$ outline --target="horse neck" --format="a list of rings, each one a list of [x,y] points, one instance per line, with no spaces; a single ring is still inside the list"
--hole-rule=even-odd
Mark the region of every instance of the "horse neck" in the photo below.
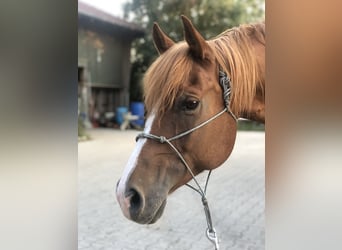
[[[252,107],[248,110],[244,112],[241,113],[241,117],[244,118],[248,119],[261,123],[265,123],[265,104],[264,97],[262,96],[256,95],[254,99],[253,100]]]
[[[254,41],[253,45],[259,73],[259,79],[255,82],[256,88],[255,96],[254,96],[251,107],[244,112],[242,112],[242,117],[245,118],[258,122],[263,123],[265,123],[265,46],[259,43],[255,42]]]

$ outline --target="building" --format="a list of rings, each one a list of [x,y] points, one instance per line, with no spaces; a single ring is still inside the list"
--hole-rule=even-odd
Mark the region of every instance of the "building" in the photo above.
[[[127,22],[79,1],[78,4],[78,86],[79,108],[79,115],[87,126],[98,124],[106,118],[112,117],[117,107],[124,106],[129,107],[130,58],[131,44],[133,40],[144,36],[144,29],[135,24]]]

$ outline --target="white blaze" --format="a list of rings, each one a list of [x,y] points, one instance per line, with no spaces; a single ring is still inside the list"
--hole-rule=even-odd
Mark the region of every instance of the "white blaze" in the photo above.
[[[134,150],[129,159],[127,163],[121,178],[117,189],[117,194],[119,201],[120,199],[120,204],[123,204],[124,202],[126,186],[127,181],[131,175],[135,168],[137,163],[137,160],[144,145],[147,139],[145,138],[140,138],[137,143]],[[144,133],[150,133],[153,122],[155,118],[155,117],[154,113],[152,113],[147,120],[145,126]]]

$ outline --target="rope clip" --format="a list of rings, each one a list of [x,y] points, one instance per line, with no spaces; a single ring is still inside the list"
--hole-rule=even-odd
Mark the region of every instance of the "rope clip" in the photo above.
[[[218,238],[216,232],[216,231],[213,227],[211,231],[210,232],[209,228],[207,228],[206,233],[207,238],[215,245],[215,250],[219,250],[219,243]]]

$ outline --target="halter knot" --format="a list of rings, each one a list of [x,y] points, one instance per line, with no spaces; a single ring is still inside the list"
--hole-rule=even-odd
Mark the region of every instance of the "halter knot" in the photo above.
[[[135,139],[136,142],[141,138],[144,136],[140,133],[140,134],[137,135]]]
[[[163,143],[162,144],[166,142],[167,140],[165,136],[160,136],[159,141],[161,142],[159,143]]]

